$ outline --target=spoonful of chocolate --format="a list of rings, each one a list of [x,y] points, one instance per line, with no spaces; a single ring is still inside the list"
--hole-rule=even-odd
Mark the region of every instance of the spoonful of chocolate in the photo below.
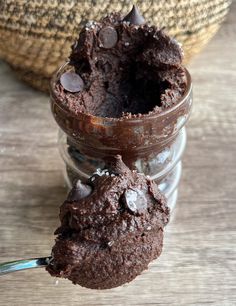
[[[164,227],[167,223],[169,218],[169,210],[167,206],[165,197],[161,194],[155,182],[144,175],[131,170],[123,163],[121,156],[117,155],[106,163],[107,169],[99,169],[85,182],[77,181],[60,208],[60,218],[61,224],[55,233],[57,237],[50,257],[21,260],[0,264],[0,275],[20,270],[43,267],[54,277],[66,278],[76,284],[93,289],[107,289],[116,287],[131,281],[145,270],[150,262],[158,257],[162,251]]]

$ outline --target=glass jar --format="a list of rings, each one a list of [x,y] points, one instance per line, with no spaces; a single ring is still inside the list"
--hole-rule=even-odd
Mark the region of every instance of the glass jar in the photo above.
[[[90,177],[98,168],[104,168],[106,159],[118,154],[121,154],[123,160],[128,167],[149,176],[157,182],[161,191],[166,195],[170,209],[174,208],[177,198],[177,188],[180,180],[181,172],[181,159],[186,143],[186,134],[185,125],[189,117],[192,104],[192,87],[190,75],[186,69],[187,83],[186,92],[179,102],[173,107],[159,113],[151,113],[141,117],[133,118],[110,118],[98,117],[88,114],[82,113],[74,114],[68,109],[66,104],[57,93],[55,90],[55,86],[61,74],[69,70],[74,70],[70,65],[66,64],[61,67],[53,78],[51,84],[51,107],[52,113],[56,121],[60,128],[58,140],[60,153],[65,163],[65,179],[70,188],[75,179],[79,178],[83,181]]]

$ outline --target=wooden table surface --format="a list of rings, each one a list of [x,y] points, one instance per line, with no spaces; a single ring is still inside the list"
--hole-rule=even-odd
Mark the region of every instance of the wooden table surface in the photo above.
[[[0,278],[0,305],[30,305],[179,305],[236,305],[236,132],[236,2],[234,2],[226,22],[218,33],[201,54],[191,63],[190,68],[194,84],[194,108],[188,127],[188,143],[183,162],[183,175],[179,192],[178,206],[174,220],[167,228],[164,249],[160,259],[151,264],[149,270],[128,285],[108,291],[94,291],[75,286],[65,280],[59,280],[58,284],[42,269],[20,272]],[[58,208],[66,194],[61,168],[62,164],[57,149],[57,128],[51,116],[47,96],[31,89],[17,80],[6,64],[0,63],[0,70],[0,261],[5,262],[10,260],[48,255],[54,240],[53,232],[58,223]]]

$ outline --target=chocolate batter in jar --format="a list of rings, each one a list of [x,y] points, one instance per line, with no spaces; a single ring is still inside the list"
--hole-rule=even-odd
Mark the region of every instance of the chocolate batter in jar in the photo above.
[[[177,188],[181,173],[181,157],[185,147],[186,139],[185,125],[188,119],[192,103],[192,91],[191,78],[187,70],[182,66],[183,52],[178,43],[172,39],[161,29],[148,25],[140,15],[134,10],[123,19],[118,13],[108,15],[99,22],[89,22],[81,32],[79,38],[73,46],[69,61],[61,67],[52,80],[51,85],[51,106],[54,117],[60,128],[59,139],[59,147],[66,166],[65,176],[69,186],[78,178],[82,181],[86,181],[98,168],[104,169],[109,160],[116,155],[121,155],[124,162],[129,168],[149,176],[156,181],[160,189],[168,199],[168,206],[172,209],[175,204],[177,196]]]

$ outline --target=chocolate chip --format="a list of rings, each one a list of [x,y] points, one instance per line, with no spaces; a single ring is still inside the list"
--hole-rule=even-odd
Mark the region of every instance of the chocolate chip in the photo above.
[[[74,72],[72,72],[68,71],[61,75],[60,80],[61,85],[65,88],[64,89],[68,91],[73,93],[81,91],[84,87],[84,83],[82,79],[79,75]]]
[[[145,23],[146,22],[142,15],[140,13],[136,5],[133,5],[132,9],[129,14],[124,17],[123,21],[130,22],[130,24],[139,25],[141,25]]]
[[[89,185],[82,183],[79,179],[76,184],[72,189],[69,194],[67,200],[70,201],[77,201],[84,198],[88,196],[92,193],[92,187]]]
[[[117,32],[114,28],[110,26],[105,26],[107,27],[102,28],[99,33],[99,39],[101,43],[101,47],[108,49],[114,47],[116,44],[118,40],[118,36]]]
[[[114,155],[116,156],[106,158],[106,164],[110,172],[116,175],[123,174],[127,174],[131,173],[130,169],[126,166],[122,159],[121,155]]]
[[[137,189],[127,189],[124,194],[124,198],[125,204],[127,208],[131,213],[140,215],[140,214],[144,213],[147,208],[147,201],[143,192]]]

